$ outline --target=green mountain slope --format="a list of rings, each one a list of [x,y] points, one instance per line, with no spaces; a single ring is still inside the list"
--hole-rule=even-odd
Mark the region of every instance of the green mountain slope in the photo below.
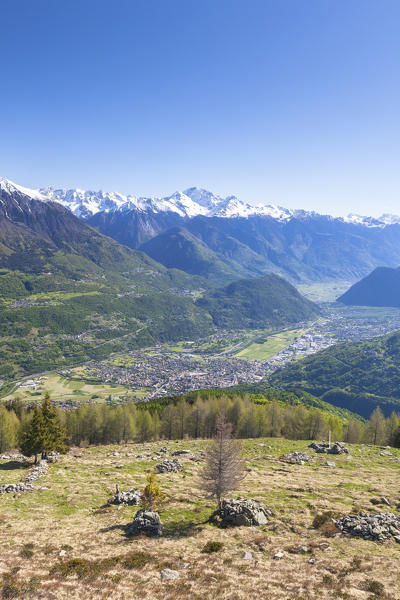
[[[396,333],[366,341],[355,343],[339,344],[282,368],[270,377],[269,384],[289,388],[297,388],[308,392],[334,405],[356,412],[365,417],[369,417],[374,408],[379,405],[387,416],[394,410],[400,410],[400,331]]]
[[[388,307],[400,307],[400,268],[394,269],[386,267],[379,267],[360,281],[355,284],[337,300],[347,305]]]
[[[212,330],[211,316],[195,306],[190,296],[192,289],[204,289],[205,281],[176,270],[168,270],[141,252],[129,249],[102,235],[76,218],[67,210],[58,204],[41,202],[17,192],[10,194],[0,191],[0,333],[2,340],[0,351],[0,379],[9,379],[50,368],[78,363],[91,358],[102,357],[122,347],[133,348],[163,341],[205,335]]]
[[[197,301],[197,305],[210,313],[215,324],[220,327],[229,328],[261,328],[286,325],[292,323],[310,319],[318,314],[318,307],[313,303],[303,298],[293,286],[277,275],[271,274],[262,277],[240,280],[232,283],[223,288],[207,293]]]
[[[212,281],[222,283],[237,279],[241,273],[246,276],[247,272],[241,265],[231,264],[221,256],[215,252],[199,239],[185,228],[175,227],[164,232],[151,239],[139,248],[152,258],[169,268],[176,268],[192,274],[203,276]]]

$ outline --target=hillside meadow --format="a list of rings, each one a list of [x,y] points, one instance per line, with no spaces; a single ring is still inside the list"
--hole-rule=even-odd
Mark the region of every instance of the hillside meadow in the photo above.
[[[207,441],[166,441],[74,448],[49,467],[48,474],[35,482],[35,491],[16,494],[0,494],[0,569],[3,577],[0,592],[3,598],[17,598],[90,600],[97,599],[124,600],[139,598],[144,600],[209,599],[239,600],[258,598],[297,600],[400,598],[398,567],[400,544],[382,545],[362,539],[342,537],[326,524],[319,529],[312,527],[315,517],[329,511],[339,516],[363,509],[370,512],[389,510],[397,513],[400,506],[398,479],[400,450],[349,444],[351,458],[313,454],[306,441],[289,441],[281,438],[245,439],[243,446],[247,475],[240,488],[230,496],[252,498],[262,502],[275,514],[265,526],[220,529],[207,521],[216,505],[201,492],[198,475],[203,461],[179,456],[183,466],[182,472],[158,474],[158,481],[168,500],[160,512],[165,534],[160,538],[128,538],[124,528],[132,521],[136,508],[107,506],[106,501],[114,492],[116,482],[122,490],[143,487],[147,473],[162,459],[156,455],[163,447],[168,449],[162,458],[182,449],[198,452],[206,447]],[[12,458],[0,460],[0,484],[20,481],[32,466]],[[279,459],[280,455],[297,450],[307,451],[314,459],[303,465],[289,464]],[[160,571],[165,568],[177,569],[180,577],[174,581],[162,580]],[[207,542],[222,542],[221,550],[210,554],[203,551]],[[370,501],[384,495],[393,506],[376,506]],[[292,552],[304,545],[307,551],[303,554]],[[244,552],[251,552],[252,560],[244,560]],[[283,559],[273,559],[277,552],[283,552]],[[335,463],[334,467],[327,466],[327,460]]]

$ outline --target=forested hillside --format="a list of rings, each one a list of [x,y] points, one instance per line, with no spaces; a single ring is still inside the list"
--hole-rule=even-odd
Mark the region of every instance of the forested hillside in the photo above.
[[[269,383],[287,388],[300,388],[336,406],[344,407],[365,417],[369,417],[373,409],[379,406],[387,416],[394,410],[398,410],[400,406],[400,331],[392,334],[357,343],[340,344],[301,360],[279,370],[270,377]]]
[[[220,327],[229,328],[254,328],[280,326],[284,324],[306,320],[314,317],[319,313],[316,305],[302,297],[294,287],[277,275],[271,274],[263,277],[239,280],[217,290],[207,293],[197,301],[197,305],[206,310],[210,313],[215,324]]]
[[[386,267],[379,267],[360,281],[356,283],[346,292],[338,298],[338,302],[348,305],[365,306],[390,307],[400,307],[400,268],[393,269]]]

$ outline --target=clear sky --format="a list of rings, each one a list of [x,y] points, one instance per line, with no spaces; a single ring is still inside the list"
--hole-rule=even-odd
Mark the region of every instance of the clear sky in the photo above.
[[[335,214],[354,212],[377,215],[387,211],[400,214],[400,0],[0,0],[0,174],[30,188],[49,185],[109,190],[144,195],[165,195],[190,186],[204,187],[222,195],[237,194],[243,201],[271,203]]]

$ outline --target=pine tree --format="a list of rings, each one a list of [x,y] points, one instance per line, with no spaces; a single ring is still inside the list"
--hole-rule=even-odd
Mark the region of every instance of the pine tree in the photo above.
[[[46,428],[44,418],[41,410],[37,407],[36,407],[32,418],[27,428],[22,437],[21,445],[21,451],[23,455],[29,457],[33,455],[35,456],[35,465],[37,462],[37,455],[43,451],[46,435]]]

